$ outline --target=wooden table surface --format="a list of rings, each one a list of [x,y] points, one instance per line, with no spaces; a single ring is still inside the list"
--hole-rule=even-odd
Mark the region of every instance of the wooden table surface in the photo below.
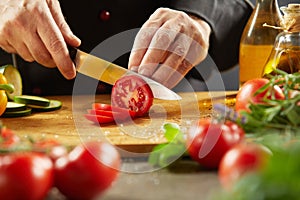
[[[183,99],[179,101],[168,101],[155,99],[148,116],[138,118],[126,123],[112,124],[103,125],[99,126],[85,119],[84,115],[94,102],[110,103],[110,95],[84,96],[50,96],[46,98],[60,100],[63,104],[61,109],[55,111],[35,113],[29,116],[16,118],[1,118],[2,123],[22,137],[43,138],[54,138],[66,145],[75,145],[86,140],[106,140],[122,150],[123,162],[122,170],[119,177],[115,183],[101,198],[101,200],[163,200],[167,199],[178,200],[184,199],[191,200],[197,199],[206,200],[210,199],[210,195],[218,191],[220,187],[216,171],[208,171],[204,170],[196,163],[189,160],[176,165],[171,169],[154,169],[148,168],[147,159],[136,159],[145,156],[156,144],[166,142],[162,134],[162,124],[169,122],[176,122],[184,131],[196,120],[202,117],[210,117],[212,110],[212,103],[220,102],[229,105],[235,104],[233,100],[224,96],[237,93],[232,92],[217,92],[179,93]],[[65,198],[54,189],[46,200],[65,200]]]

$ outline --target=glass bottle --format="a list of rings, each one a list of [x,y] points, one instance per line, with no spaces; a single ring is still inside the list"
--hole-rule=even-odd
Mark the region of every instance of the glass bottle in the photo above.
[[[300,71],[300,4],[290,4],[286,7],[281,7],[281,9],[284,13],[282,27],[284,31],[279,34],[276,38],[272,51],[264,68],[262,76],[267,78],[268,74],[275,75],[274,69],[279,69],[288,73],[294,73]]]
[[[272,50],[276,36],[282,31],[280,29],[270,28],[269,26],[280,26],[280,24],[282,17],[279,9],[277,0],[256,0],[256,4],[254,9],[244,29],[240,42],[239,58],[240,72],[240,83],[242,84],[248,80],[255,78],[261,77],[265,64]],[[268,26],[264,26],[266,23]]]

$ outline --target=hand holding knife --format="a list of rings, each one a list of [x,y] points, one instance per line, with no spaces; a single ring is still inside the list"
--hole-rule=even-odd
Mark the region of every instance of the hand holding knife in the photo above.
[[[134,72],[107,61],[72,47],[68,47],[69,49],[69,53],[71,58],[75,64],[77,71],[85,75],[95,79],[100,80],[109,84],[113,85],[117,80],[123,76],[127,75],[134,74],[143,78],[147,83],[150,87],[152,91],[155,98],[167,100],[180,100],[181,98],[180,96],[171,90],[159,83],[149,78],[143,76]]]

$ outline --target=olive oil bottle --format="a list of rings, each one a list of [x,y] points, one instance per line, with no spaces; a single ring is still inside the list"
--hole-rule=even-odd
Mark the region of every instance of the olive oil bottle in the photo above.
[[[280,24],[282,17],[279,9],[277,0],[256,0],[256,4],[254,9],[245,27],[240,41],[239,60],[240,71],[239,73],[240,83],[242,84],[248,80],[255,78],[261,77],[265,65],[273,48],[276,36],[282,31],[279,29],[271,28],[267,26],[263,26],[266,24],[270,26],[280,26]]]

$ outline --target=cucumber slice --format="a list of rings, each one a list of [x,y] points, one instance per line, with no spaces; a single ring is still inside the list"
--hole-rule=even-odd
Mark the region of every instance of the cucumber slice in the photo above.
[[[22,95],[18,96],[14,96],[14,102],[18,103],[22,103],[28,105],[33,105],[37,106],[46,107],[50,105],[50,100],[46,98],[37,96],[25,95]]]
[[[31,108],[26,108],[25,110],[17,111],[6,111],[3,113],[1,117],[9,118],[16,117],[21,117],[30,115],[32,110]]]
[[[61,108],[62,106],[62,102],[57,100],[50,100],[50,105],[45,107],[44,106],[28,105],[28,107],[32,108],[33,111],[40,112],[44,112],[57,110]]]
[[[22,81],[21,76],[17,68],[11,65],[7,65],[3,66],[4,69],[3,74],[5,77],[7,81],[7,83],[12,84],[14,87],[14,91],[11,93],[7,93],[7,95],[10,100],[14,100],[14,96],[17,96],[22,95]]]
[[[9,112],[22,111],[27,109],[26,105],[21,103],[11,102],[10,101],[8,102],[7,103],[5,112]]]

